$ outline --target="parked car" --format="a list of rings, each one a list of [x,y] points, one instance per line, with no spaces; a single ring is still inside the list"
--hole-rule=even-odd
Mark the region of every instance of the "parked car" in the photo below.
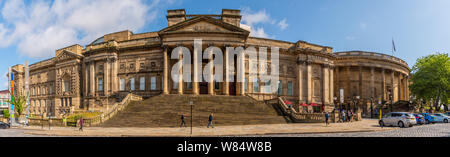
[[[0,122],[0,129],[9,129],[10,127],[10,125],[6,123],[2,122]]]
[[[408,126],[411,127],[416,124],[417,124],[416,119],[412,114],[404,112],[392,112],[387,114],[379,121],[379,125],[383,127],[384,126],[397,126],[401,128]]]
[[[440,122],[447,123],[450,121],[450,117],[449,117],[444,114],[440,113],[436,113],[432,115],[436,117],[436,122]]]
[[[426,122],[426,124],[432,124],[436,123],[436,117],[428,113],[421,113],[421,115],[423,115]]]
[[[425,120],[424,116],[420,114],[415,113],[413,114],[416,119],[417,124],[423,125],[424,123],[425,125]]]

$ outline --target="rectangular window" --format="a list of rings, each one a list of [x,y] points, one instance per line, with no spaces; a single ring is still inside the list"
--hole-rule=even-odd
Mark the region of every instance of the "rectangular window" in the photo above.
[[[244,91],[247,92],[247,91],[248,86],[247,88],[248,80],[246,77],[244,80]]]
[[[270,84],[271,86],[271,81],[270,80],[266,82],[265,83],[265,93],[271,93]]]
[[[187,86],[186,84],[187,88],[188,89],[192,89],[192,82],[186,82]]]
[[[140,86],[139,87],[141,91],[145,90],[145,77],[140,77]]]
[[[220,82],[216,82],[215,80],[214,84],[214,88],[215,90],[219,90],[220,88]]]
[[[288,95],[292,96],[293,94],[293,84],[290,80],[288,83]]]
[[[281,79],[278,83],[278,95],[282,95],[282,82]]]
[[[136,79],[132,78],[130,80],[130,90],[133,91],[135,90],[135,80]]]
[[[156,77],[151,77],[151,90],[156,90]]]
[[[69,92],[70,91],[69,80],[65,80],[64,83],[64,87],[65,89],[64,90],[65,92]]]
[[[102,78],[98,78],[98,91],[103,91],[103,79]]]
[[[120,91],[124,91],[125,89],[125,79],[120,79]]]
[[[258,78],[254,78],[253,85],[253,92],[255,93],[259,93],[259,85]]]

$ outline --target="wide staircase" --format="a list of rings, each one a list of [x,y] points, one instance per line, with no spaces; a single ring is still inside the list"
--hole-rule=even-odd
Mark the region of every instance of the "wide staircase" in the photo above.
[[[218,96],[202,95],[198,96],[188,95],[160,95],[141,101],[131,102],[128,106],[113,117],[100,125],[104,127],[179,127],[181,120],[181,114],[185,115],[186,126],[190,126],[191,114],[190,100],[193,102],[192,119],[193,126],[206,126],[208,123],[208,118],[211,112],[214,114],[214,126],[235,125],[266,124],[274,124],[287,123],[286,119],[280,113],[276,111],[272,105],[267,105],[266,103],[257,101],[247,96]]]

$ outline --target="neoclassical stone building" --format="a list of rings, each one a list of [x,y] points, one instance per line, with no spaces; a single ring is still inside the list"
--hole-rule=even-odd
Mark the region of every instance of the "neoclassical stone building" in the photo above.
[[[267,100],[282,96],[296,103],[306,103],[325,104],[328,110],[334,108],[333,99],[339,88],[344,88],[346,92],[345,97],[361,94],[362,98],[385,96],[387,91],[394,91],[396,100],[408,99],[407,83],[409,72],[409,68],[405,62],[392,56],[366,52],[350,52],[334,53],[331,47],[312,44],[304,41],[290,42],[261,38],[251,37],[248,28],[240,24],[241,16],[239,10],[223,9],[221,15],[188,15],[183,8],[179,10],[169,10],[167,16],[168,26],[160,31],[137,34],[127,31],[113,33],[102,36],[84,47],[78,44],[56,50],[56,57],[30,65],[31,113],[36,115],[59,116],[76,111],[97,110],[101,111],[131,92],[145,97],[149,97],[161,94],[190,94],[227,95],[231,98],[235,95],[244,95],[260,100]],[[226,80],[222,82],[209,82],[193,77],[194,83],[187,82],[177,83],[172,81],[171,74],[172,67],[180,60],[170,58],[172,50],[179,46],[188,47],[193,56],[197,56],[193,46],[195,39],[202,39],[203,52],[208,46],[215,46],[220,48],[226,56],[226,47],[262,47],[267,47],[270,53],[270,47],[279,47],[279,91],[275,92],[262,88],[268,82],[262,82],[257,78],[249,81],[249,57],[241,58],[235,57],[223,57],[225,62],[232,60],[236,63],[238,59],[242,59],[245,68],[243,80]],[[17,65],[12,67],[16,77],[16,94],[24,92],[24,65]],[[212,59],[202,59],[201,66],[194,61],[199,59],[192,56],[192,67],[204,67]],[[236,74],[236,65],[232,67],[223,67],[224,74]],[[269,66],[272,61],[268,60]]]

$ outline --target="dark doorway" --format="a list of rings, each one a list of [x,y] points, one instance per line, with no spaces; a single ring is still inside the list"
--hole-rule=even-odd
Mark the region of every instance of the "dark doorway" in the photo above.
[[[200,94],[208,94],[208,83],[206,82],[199,82]]]
[[[236,95],[236,82],[229,82],[229,95]]]

